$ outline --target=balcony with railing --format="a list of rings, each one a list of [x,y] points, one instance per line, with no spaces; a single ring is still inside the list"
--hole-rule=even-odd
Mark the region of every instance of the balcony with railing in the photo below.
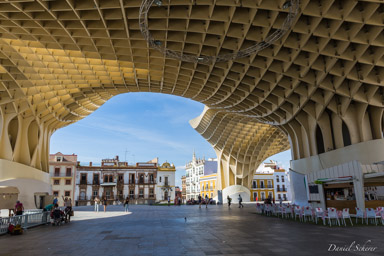
[[[72,177],[72,173],[64,173],[66,174],[62,173],[56,173],[56,171],[53,175],[53,177]]]
[[[76,185],[88,185],[88,184],[87,180],[80,180],[79,184]]]
[[[287,192],[287,188],[277,188],[277,192]]]
[[[273,188],[273,185],[267,185],[267,188]]]

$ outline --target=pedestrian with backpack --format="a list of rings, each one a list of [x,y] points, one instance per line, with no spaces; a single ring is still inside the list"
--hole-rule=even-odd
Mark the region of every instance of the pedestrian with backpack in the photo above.
[[[228,208],[230,208],[232,199],[231,200],[231,196],[230,198],[228,194],[227,196]]]

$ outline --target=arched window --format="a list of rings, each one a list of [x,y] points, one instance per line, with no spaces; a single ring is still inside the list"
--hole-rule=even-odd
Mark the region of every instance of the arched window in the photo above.
[[[316,141],[317,149],[317,153],[320,154],[325,152],[324,143],[322,132],[319,126],[317,126],[316,131]]]
[[[344,123],[346,122],[342,122],[342,131],[344,146],[348,146],[351,145],[351,140],[349,130],[346,124]]]

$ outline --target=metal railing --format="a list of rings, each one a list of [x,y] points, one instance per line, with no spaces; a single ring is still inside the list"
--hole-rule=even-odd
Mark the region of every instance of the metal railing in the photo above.
[[[56,174],[58,173],[54,173],[53,177],[52,175],[53,178],[58,177],[58,178],[61,177],[69,177],[67,178],[72,177],[72,173],[68,175],[67,173],[63,174],[63,173]]]
[[[8,228],[10,224],[17,226],[16,225],[20,224],[23,229],[25,229],[40,225],[45,224],[50,222],[50,212],[39,212],[37,213],[30,213],[17,216],[7,217],[4,218],[0,217],[0,234],[5,234],[8,232]],[[27,212],[32,212],[32,210],[27,210]]]
[[[22,213],[25,214],[29,214],[42,213],[43,211],[43,209],[28,209],[30,210],[26,210]]]

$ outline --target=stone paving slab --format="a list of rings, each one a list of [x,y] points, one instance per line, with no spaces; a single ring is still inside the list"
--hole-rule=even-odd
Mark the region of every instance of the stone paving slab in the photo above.
[[[332,227],[317,225],[295,221],[263,216],[256,214],[254,206],[248,205],[241,209],[236,207],[229,209],[225,206],[212,206],[200,209],[196,206],[150,206],[132,205],[129,213],[123,212],[123,206],[109,206],[106,213],[102,212],[94,213],[91,207],[75,207],[75,215],[71,223],[58,227],[47,225],[30,229],[20,236],[0,235],[0,255],[28,255],[79,255],[83,256],[134,255],[189,255],[193,256],[216,255],[256,255],[364,255],[369,256],[384,255],[384,226]],[[373,252],[353,251],[357,244],[378,248]],[[328,251],[332,243],[339,247],[348,248],[352,243],[351,251],[344,252]]]

